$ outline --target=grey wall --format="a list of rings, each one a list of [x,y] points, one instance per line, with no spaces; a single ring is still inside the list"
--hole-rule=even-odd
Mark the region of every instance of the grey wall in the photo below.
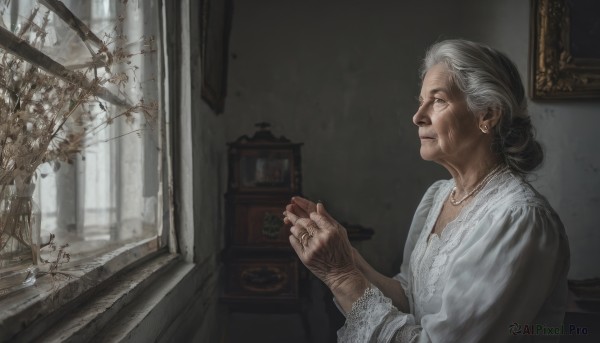
[[[404,242],[413,212],[427,187],[436,179],[449,177],[445,169],[420,159],[415,128],[411,121],[419,91],[418,68],[425,48],[438,39],[460,37],[487,43],[507,53],[515,61],[523,76],[527,76],[529,36],[529,2],[521,0],[464,1],[426,0],[421,2],[337,0],[237,0],[235,4],[230,50],[229,85],[224,119],[226,141],[255,131],[253,124],[263,120],[272,123],[274,133],[305,144],[302,151],[305,195],[313,199],[321,199],[336,218],[374,228],[376,233],[372,240],[360,244],[359,248],[370,262],[383,273],[392,274],[399,270]],[[598,204],[600,200],[600,156],[595,151],[594,131],[600,126],[599,102],[570,102],[556,103],[531,103],[531,112],[541,140],[547,149],[547,160],[534,183],[549,199],[564,221],[571,242],[572,256],[571,278],[600,277],[600,269],[593,263],[600,258],[600,241]]]
[[[214,115],[211,109],[202,101],[200,96],[202,75],[200,65],[200,23],[197,19],[201,11],[199,1],[187,0],[179,2],[164,2],[165,6],[172,11],[167,22],[172,25],[178,24],[180,37],[170,36],[167,44],[175,46],[167,57],[170,68],[170,100],[178,103],[171,106],[172,125],[177,126],[173,140],[177,142],[174,166],[176,175],[176,202],[179,251],[186,262],[193,262],[195,266],[194,270],[180,289],[179,297],[186,296],[185,291],[192,292],[193,296],[188,299],[188,307],[180,311],[179,316],[174,319],[166,317],[162,320],[173,320],[170,330],[164,335],[166,341],[215,342],[219,341],[218,322],[219,271],[220,261],[219,255],[223,246],[223,195],[225,191],[226,146],[223,117]]]

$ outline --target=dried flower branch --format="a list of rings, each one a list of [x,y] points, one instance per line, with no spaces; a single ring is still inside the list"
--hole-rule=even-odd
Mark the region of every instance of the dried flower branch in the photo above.
[[[96,36],[88,26],[70,11],[62,2],[55,0],[39,0],[40,3],[50,10],[56,14],[75,31],[76,31],[80,38],[86,43],[89,41],[97,47],[103,47],[104,43],[101,39]]]
[[[122,116],[131,122],[138,113],[150,121],[154,119],[155,103],[147,104],[141,99],[136,105],[129,105],[126,97],[113,94],[105,85],[118,89],[118,94],[125,95],[124,88],[130,81],[128,71],[135,75],[135,66],[128,70],[111,73],[110,64],[126,64],[138,53],[153,51],[144,49],[136,53],[125,52],[120,44],[115,44],[122,36],[118,31],[112,34],[105,34],[106,42],[102,41],[94,34],[61,3],[57,1],[47,0],[42,2],[66,21],[78,34],[98,47],[98,51],[92,52],[94,56],[104,55],[104,72],[99,76],[96,70],[98,64],[96,59],[83,71],[69,70],[34,47],[44,40],[49,10],[43,17],[39,26],[34,23],[39,11],[37,7],[16,36],[0,26],[0,112],[3,120],[0,124],[0,184],[7,184],[16,180],[29,181],[40,164],[50,161],[71,161],[73,156],[82,151],[85,136],[95,133]],[[105,121],[98,125],[96,119],[103,111],[105,115],[107,109],[98,98],[126,108],[116,115],[106,115]],[[91,113],[85,106],[99,105],[101,113]],[[76,128],[64,129],[67,122],[72,122]],[[149,39],[143,43],[151,45],[153,41]],[[112,44],[113,52],[108,49]]]
[[[47,273],[55,277],[61,265],[65,264],[70,262],[71,256],[66,250],[69,244],[60,245],[57,252],[57,245],[54,240],[56,235],[50,234],[49,241],[40,245],[40,250],[46,249],[50,249],[52,252],[56,252],[56,254],[53,259],[43,259],[40,253],[40,262],[48,265]]]
[[[14,185],[18,194],[22,193],[33,180],[40,165],[51,161],[57,169],[61,162],[71,163],[76,155],[81,154],[89,143],[86,138],[95,134],[120,118],[129,123],[141,118],[152,125],[156,117],[157,103],[143,100],[131,101],[126,91],[127,87],[141,84],[136,75],[137,67],[131,62],[134,56],[153,52],[154,39],[150,37],[142,37],[140,51],[132,51],[119,25],[123,23],[122,17],[113,32],[97,35],[58,0],[39,0],[47,9],[36,7],[17,32],[13,33],[6,29],[0,19],[0,191],[2,195],[7,185]],[[89,62],[77,63],[68,68],[43,52],[51,12],[55,14],[67,23],[80,37],[91,55]],[[30,227],[17,225],[6,208],[6,213],[0,216],[0,263],[2,259],[3,248],[10,241],[15,241],[27,248],[31,243],[31,233],[22,232]],[[55,273],[58,267],[70,259],[66,244],[58,248],[56,259],[43,262],[50,263],[50,274]],[[23,203],[11,202],[9,208],[20,208],[17,220],[31,221],[31,200],[19,200]],[[53,235],[44,246],[56,249]]]

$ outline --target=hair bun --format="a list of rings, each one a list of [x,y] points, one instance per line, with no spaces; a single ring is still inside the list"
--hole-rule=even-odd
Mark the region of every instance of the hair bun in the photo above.
[[[529,117],[525,117],[515,116],[509,126],[504,130],[501,129],[500,135],[497,136],[500,140],[497,145],[497,149],[504,157],[505,161],[510,168],[517,172],[524,174],[531,172],[541,165],[544,155],[541,145],[535,138],[535,132]]]

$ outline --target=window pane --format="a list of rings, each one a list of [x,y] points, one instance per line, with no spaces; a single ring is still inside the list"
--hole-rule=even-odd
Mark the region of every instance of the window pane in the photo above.
[[[147,122],[142,114],[114,118],[125,110],[99,98],[96,102],[81,106],[80,110],[92,125],[82,142],[84,149],[67,163],[46,163],[39,168],[34,196],[42,211],[42,242],[47,241],[51,232],[56,235],[55,242],[59,245],[68,243],[73,258],[93,256],[126,243],[157,235],[157,210],[159,177],[158,170],[159,155],[156,110],[153,121]],[[64,4],[96,34],[108,47],[115,62],[122,58],[130,62],[112,64],[109,71],[100,66],[96,71],[99,78],[111,78],[125,82],[122,90],[107,83],[103,84],[109,91],[131,104],[136,104],[143,99],[146,105],[158,100],[157,82],[158,56],[149,45],[150,37],[158,37],[157,14],[155,1],[129,1],[126,6],[119,0],[63,1]],[[94,74],[89,65],[98,47],[84,41],[56,13],[48,12],[45,41],[38,48],[53,59],[72,70],[86,71],[90,80]],[[5,26],[15,32],[23,28],[36,5],[35,1],[14,1],[2,4],[5,8],[2,17]],[[76,120],[68,120],[65,125],[64,135],[81,133],[81,123]],[[47,9],[42,6],[34,22],[42,27]]]

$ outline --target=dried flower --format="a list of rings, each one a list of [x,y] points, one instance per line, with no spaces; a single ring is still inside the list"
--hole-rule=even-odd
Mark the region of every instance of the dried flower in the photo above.
[[[130,62],[134,56],[153,52],[153,37],[143,37],[139,51],[132,51],[132,45],[127,43],[121,29],[124,18],[120,18],[113,32],[103,34],[101,39],[58,0],[38,0],[42,6],[36,7],[17,32],[9,32],[0,19],[0,188],[13,183],[19,189],[32,182],[41,163],[51,162],[56,170],[62,162],[69,163],[86,148],[86,138],[102,130],[119,118],[130,124],[142,117],[147,123],[154,123],[157,104],[140,99],[132,103],[125,89],[141,82],[135,76],[137,67]],[[51,12],[55,14],[76,31],[90,53],[89,61],[65,67],[43,52]],[[0,252],[11,237],[26,237],[22,234],[16,233],[6,218],[0,218]],[[51,265],[51,272],[70,258],[63,245],[59,247],[57,259]],[[48,245],[55,250],[54,237],[50,237]]]
[[[28,182],[41,164],[50,161],[72,162],[74,155],[82,153],[85,137],[96,133],[112,123],[115,119],[123,117],[127,123],[133,123],[139,114],[152,123],[157,103],[147,103],[140,99],[136,104],[128,105],[125,89],[135,76],[136,66],[129,65],[133,56],[153,51],[153,38],[142,38],[142,48],[137,52],[130,51],[119,26],[111,33],[105,33],[102,40],[89,33],[85,35],[97,48],[93,54],[90,62],[76,66],[71,66],[69,70],[56,62],[48,68],[41,62],[45,56],[38,50],[33,57],[24,58],[32,48],[41,47],[45,40],[49,14],[53,11],[62,18],[70,18],[68,10],[58,1],[40,1],[50,9],[41,14],[41,7],[37,7],[14,37],[23,43],[17,48],[0,40],[0,124],[0,184],[7,184],[20,180]],[[81,32],[92,32],[83,23],[74,20],[67,23]],[[105,101],[120,105],[117,113],[109,113]],[[98,124],[98,118],[104,119]]]

